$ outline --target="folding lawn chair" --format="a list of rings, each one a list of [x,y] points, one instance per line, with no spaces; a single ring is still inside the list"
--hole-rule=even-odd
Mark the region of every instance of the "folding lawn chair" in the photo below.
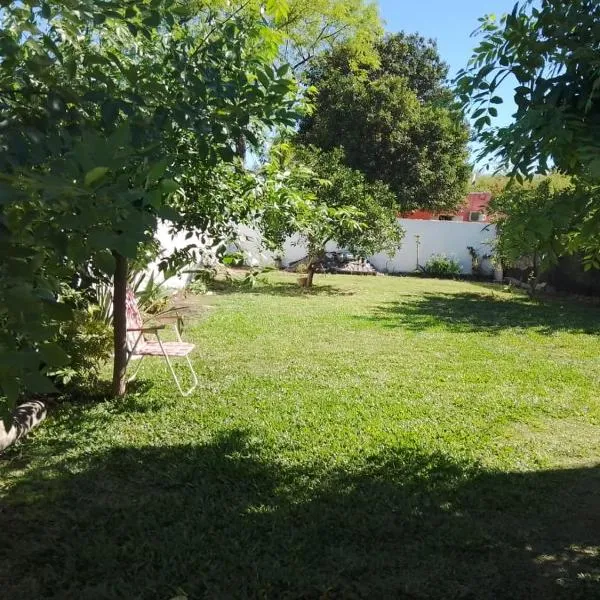
[[[194,344],[183,342],[177,322],[174,325],[177,341],[173,342],[161,341],[159,331],[165,329],[166,325],[144,326],[134,293],[128,288],[126,298],[127,338],[128,362],[133,359],[139,359],[139,363],[134,373],[128,381],[134,381],[140,368],[142,360],[146,356],[164,357],[179,391],[185,397],[192,393],[198,384],[198,378],[188,355],[196,348]],[[184,392],[170,360],[175,357],[185,358],[189,367],[193,380],[193,385]],[[144,334],[150,334],[156,336],[156,341],[147,340]]]

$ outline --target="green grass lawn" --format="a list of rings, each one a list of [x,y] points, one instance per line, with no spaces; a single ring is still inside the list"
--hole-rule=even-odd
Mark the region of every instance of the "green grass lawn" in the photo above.
[[[64,404],[25,442],[0,459],[0,596],[12,600],[46,598],[83,599],[258,598],[263,599],[440,598],[600,598],[600,308],[561,300],[537,303],[495,287],[459,282],[386,277],[317,276],[314,293],[299,292],[294,277],[274,273],[268,282],[249,292],[227,291],[201,299],[213,306],[200,321],[189,323],[184,336],[198,344],[194,359],[202,383],[191,398],[178,397],[163,365],[157,359],[142,366],[139,383],[124,400]]]

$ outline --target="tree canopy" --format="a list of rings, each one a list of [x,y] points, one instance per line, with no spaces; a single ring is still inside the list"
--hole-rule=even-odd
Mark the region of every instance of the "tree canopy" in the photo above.
[[[374,73],[375,79],[381,74],[393,75],[404,78],[421,102],[443,99],[448,100],[453,96],[445,83],[448,72],[448,65],[444,63],[439,54],[435,42],[424,38],[418,34],[408,34],[401,32],[389,35],[378,41],[376,46],[381,65]]]
[[[477,34],[482,38],[467,66],[457,77],[457,87],[465,106],[470,107],[475,129],[482,146],[482,155],[495,158],[500,167],[510,171],[520,179],[555,167],[566,174],[600,179],[600,45],[598,31],[600,24],[600,5],[594,0],[542,0],[539,6],[529,1],[518,2],[511,13],[498,18],[494,14],[483,17]],[[514,85],[514,99],[518,109],[508,125],[495,126],[494,120],[498,115],[497,106],[504,101],[497,91],[505,81]]]
[[[458,76],[456,84],[464,106],[470,109],[477,138],[481,145],[481,158],[488,157],[520,183],[553,169],[574,179],[570,192],[557,192],[544,199],[538,194],[525,190],[522,195],[523,207],[518,206],[518,188],[510,193],[504,210],[513,212],[515,223],[526,213],[532,218],[531,232],[539,232],[542,244],[551,243],[553,251],[544,253],[549,257],[558,252],[579,252],[584,256],[587,267],[600,266],[600,192],[600,36],[600,6],[595,0],[543,0],[538,4],[528,1],[518,2],[511,13],[498,18],[491,14],[482,18],[478,34],[482,38],[467,66]],[[495,125],[499,105],[503,102],[498,90],[502,85],[513,84],[517,109],[511,122],[502,126]],[[522,233],[515,226],[516,240]],[[555,219],[558,215],[567,229]]]
[[[546,268],[555,263],[560,255],[564,253],[573,225],[574,212],[571,205],[575,201],[576,190],[562,177],[543,177],[535,180],[526,185],[510,185],[493,197],[489,208],[498,227],[497,256],[510,266],[525,258],[529,259],[537,276],[539,268]]]
[[[289,0],[287,13],[277,24],[277,28],[285,35],[282,58],[296,69],[308,65],[316,56],[341,44],[346,44],[351,48],[359,60],[373,62],[376,56],[372,51],[373,42],[381,35],[383,30],[376,3],[371,1],[359,0]]]
[[[276,67],[280,38],[258,15],[206,6],[201,10],[173,0],[144,3],[80,0],[70,3],[34,0],[4,4],[1,14],[0,55],[0,229],[0,387],[11,405],[22,390],[45,392],[52,388],[45,374],[71,359],[56,338],[60,323],[70,318],[70,311],[61,294],[62,286],[85,276],[99,279],[115,277],[115,391],[123,393],[125,348],[124,299],[128,261],[136,258],[143,245],[152,239],[159,217],[185,225],[187,216],[202,212],[218,234],[218,225],[248,213],[248,205],[240,216],[221,211],[215,194],[192,207],[200,189],[208,187],[202,178],[214,179],[236,161],[236,142],[241,136],[259,148],[263,134],[277,126],[293,125],[297,118],[297,88],[287,66]],[[181,213],[182,197],[189,200]]]
[[[236,13],[261,14],[272,30],[280,34],[280,61],[291,65],[294,70],[300,71],[309,66],[315,57],[342,44],[347,45],[355,54],[358,60],[374,65],[378,58],[372,47],[384,32],[376,1],[372,0],[267,0],[199,0],[194,1],[199,8],[208,4],[229,10]]]
[[[396,195],[398,208],[405,211],[416,208],[453,209],[462,200],[470,170],[467,151],[468,131],[461,114],[444,82],[447,69],[439,57],[434,43],[414,35],[397,34],[383,39],[377,44],[378,66],[363,65],[355,66],[355,55],[350,49],[342,47],[326,54],[309,71],[309,80],[317,89],[314,111],[301,121],[299,137],[301,143],[314,145],[326,151],[339,147],[343,148],[347,165],[362,172],[368,180],[385,182]]]
[[[300,199],[293,202],[288,210],[282,211],[276,209],[265,215],[265,229],[270,239],[283,241],[286,237],[297,234],[307,247],[308,286],[312,284],[313,275],[324,257],[327,243],[334,240],[339,247],[366,257],[378,252],[396,253],[403,234],[396,217],[396,198],[387,185],[379,181],[368,182],[362,173],[348,167],[344,162],[343,152],[339,149],[327,152],[311,146],[307,147],[279,144],[272,151],[281,171],[289,174],[282,191],[286,195],[296,192]],[[276,206],[283,205],[281,200]]]

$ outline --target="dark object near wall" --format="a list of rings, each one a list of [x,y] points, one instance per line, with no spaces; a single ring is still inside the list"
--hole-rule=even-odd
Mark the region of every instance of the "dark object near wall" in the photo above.
[[[344,274],[373,275],[377,275],[377,271],[367,259],[361,257],[357,257],[350,253],[341,251],[343,252],[326,252],[317,269],[317,273]],[[289,270],[295,270],[299,265],[308,263],[308,256],[299,260],[291,262],[288,267]]]
[[[558,291],[594,296],[600,297],[600,269],[584,270],[581,257],[577,256],[568,256],[560,259],[558,265],[551,269],[544,278],[550,284]]]
[[[595,297],[600,297],[600,269],[584,270],[582,257],[575,255],[560,258],[557,265],[540,275],[539,282],[548,284],[551,288],[560,293],[573,294]],[[505,268],[504,275],[509,278],[517,279],[523,282],[527,282],[533,274],[532,262],[522,258],[519,265]]]

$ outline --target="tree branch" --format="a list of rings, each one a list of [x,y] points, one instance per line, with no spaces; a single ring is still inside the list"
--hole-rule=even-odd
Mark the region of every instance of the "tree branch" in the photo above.
[[[190,55],[190,59],[195,58],[199,52],[214,33],[217,29],[233,19],[239,14],[250,4],[251,0],[245,0],[234,12],[227,16],[225,20],[217,22],[209,31],[206,35],[202,40],[199,45]]]

